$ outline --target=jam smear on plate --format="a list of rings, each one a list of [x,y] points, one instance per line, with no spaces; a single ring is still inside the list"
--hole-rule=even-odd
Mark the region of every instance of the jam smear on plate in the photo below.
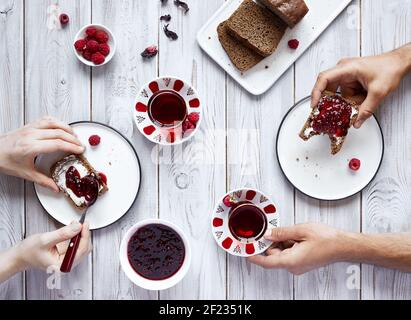
[[[66,172],[66,187],[72,191],[78,198],[84,197],[88,203],[94,203],[98,196],[98,189],[99,191],[98,181],[94,175],[92,174],[87,175],[81,178],[80,174],[77,169],[72,165]]]
[[[312,125],[313,128],[316,132],[323,133],[338,137],[343,137],[347,135],[351,120],[352,112],[352,106],[341,97],[337,95],[332,96],[324,96],[319,103],[318,107],[319,113],[314,117]]]
[[[128,242],[128,259],[133,269],[141,276],[150,280],[163,280],[171,277],[178,272],[183,264],[185,257],[185,247],[183,241],[177,232],[171,228],[162,224],[149,224],[138,229]]]

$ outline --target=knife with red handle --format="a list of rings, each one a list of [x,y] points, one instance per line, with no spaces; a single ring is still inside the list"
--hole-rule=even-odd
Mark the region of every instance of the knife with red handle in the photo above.
[[[60,271],[64,273],[68,273],[71,271],[79,245],[81,238],[81,232],[80,232],[71,239],[67,250],[60,268]],[[99,183],[94,174],[86,176],[88,183],[87,188],[88,186],[88,198],[87,207],[80,219],[79,223],[83,225],[85,221],[86,215],[88,210],[96,201],[98,197],[99,191]]]
[[[78,234],[71,239],[68,247],[63,260],[62,264],[60,268],[60,271],[64,273],[69,273],[71,270],[77,251],[81,238],[81,232],[78,233]],[[83,224],[89,207],[87,207],[87,208],[80,218],[79,223]]]

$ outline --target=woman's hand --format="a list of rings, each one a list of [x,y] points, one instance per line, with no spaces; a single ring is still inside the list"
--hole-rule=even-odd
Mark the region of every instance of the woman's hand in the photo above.
[[[81,238],[74,262],[73,267],[77,265],[82,259],[88,255],[92,248],[91,241],[91,235],[88,222],[86,222],[82,225],[77,222],[73,222],[73,223],[58,230],[41,234],[37,234],[29,237],[15,247],[19,269],[23,269],[34,268],[46,270],[51,266],[59,269],[67,249],[69,243],[68,241],[76,235],[81,232]]]
[[[411,45],[407,45],[394,51],[377,56],[357,58],[344,59],[339,62],[337,66],[320,74],[312,92],[312,106],[317,105],[324,90],[335,92],[340,88],[342,95],[350,97],[360,104],[360,112],[356,123],[354,124],[355,128],[360,128],[364,122],[375,113],[378,107],[386,97],[398,87],[402,79],[411,70]]]
[[[71,127],[51,117],[46,117],[38,121],[27,125],[15,131],[0,136],[0,143],[1,147],[0,154],[0,171],[6,174],[15,176],[35,182],[54,191],[59,192],[59,189],[52,179],[36,170],[34,163],[34,159],[39,155],[45,153],[51,153],[57,151],[79,154],[84,153],[84,148],[75,135]]]
[[[265,268],[283,268],[294,274],[299,275],[325,265],[339,261],[343,259],[345,251],[344,233],[336,229],[324,225],[316,224],[302,224],[290,227],[273,229],[265,235],[266,239],[274,241],[273,246],[266,251],[266,255],[259,255],[248,258],[249,261]]]

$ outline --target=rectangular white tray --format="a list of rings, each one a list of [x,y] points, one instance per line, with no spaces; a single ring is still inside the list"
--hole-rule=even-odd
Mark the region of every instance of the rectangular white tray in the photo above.
[[[214,60],[234,79],[251,94],[258,95],[262,94],[268,90],[281,76],[304,52],[319,36],[330,24],[347,6],[353,0],[328,0],[324,1],[316,0],[305,0],[309,8],[309,12],[299,24],[292,29],[288,28],[276,51],[270,56],[266,58],[257,65],[243,74],[234,67],[218,40],[217,27],[221,22],[229,18],[242,2],[242,0],[228,0],[208,21],[197,34],[197,40],[202,49]],[[288,40],[295,38],[299,40],[300,44],[297,50],[293,50],[288,47]]]

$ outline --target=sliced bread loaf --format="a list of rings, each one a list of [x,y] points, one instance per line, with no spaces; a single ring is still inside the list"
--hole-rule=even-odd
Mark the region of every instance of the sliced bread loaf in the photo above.
[[[296,24],[302,20],[304,16],[308,13],[309,9],[303,0],[257,0],[264,5],[269,9],[275,14],[279,16],[290,28],[293,28]]]
[[[277,47],[286,30],[286,25],[283,21],[268,10],[251,0],[244,0],[240,6],[227,21],[226,25],[228,33],[237,39],[243,44],[262,56],[266,57],[272,54]]]
[[[226,25],[226,20],[225,22],[220,23],[217,29],[219,40],[222,46],[226,52],[228,56],[237,69],[243,72],[248,70],[260,62],[264,58],[247,47],[244,46],[235,39],[227,32]]]

